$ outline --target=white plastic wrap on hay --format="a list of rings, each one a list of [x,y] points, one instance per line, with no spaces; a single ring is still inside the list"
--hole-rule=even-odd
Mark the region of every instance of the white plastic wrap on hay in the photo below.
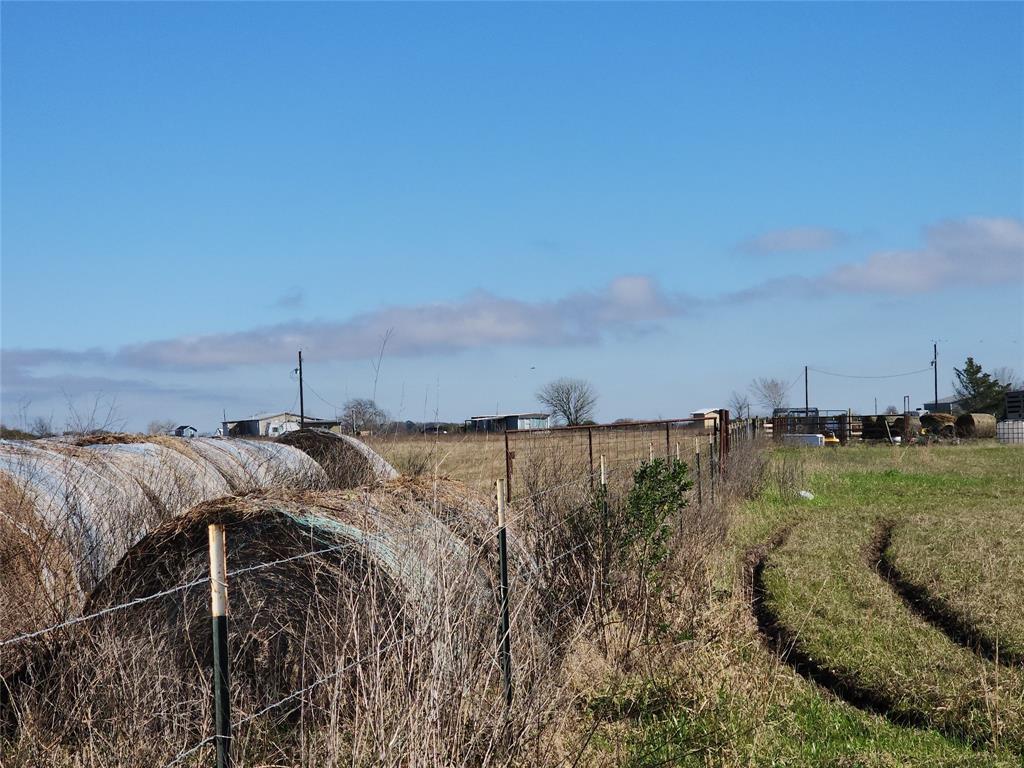
[[[436,518],[424,511],[414,519],[397,520],[380,514],[372,506],[352,505],[344,514],[332,509],[329,515],[315,508],[287,512],[293,519],[331,533],[337,539],[348,540],[366,547],[372,559],[402,587],[409,605],[429,604],[429,597],[457,582],[464,587],[478,587],[471,592],[481,601],[487,597],[486,581],[473,567],[473,554],[465,542]]]
[[[349,435],[340,435],[328,432],[333,436],[344,441],[366,458],[377,480],[383,481],[395,479],[399,476],[398,471],[386,460],[379,454],[363,442]]]
[[[159,505],[170,515],[175,515],[201,502],[231,494],[231,489],[226,480],[215,468],[204,462],[191,460],[178,451],[154,443],[127,443],[87,446],[87,450],[103,457],[120,467],[152,494]]]
[[[76,576],[82,588],[87,591],[121,556],[128,548],[142,537],[155,519],[153,507],[139,485],[102,461],[91,461],[86,457],[45,450],[27,443],[0,441],[0,469],[17,488],[24,492],[48,535],[56,535],[76,564]]]
[[[1007,420],[998,423],[996,429],[996,438],[998,442],[1005,444],[1011,444],[1024,445],[1024,420]]]
[[[323,488],[327,486],[327,478],[321,467],[302,451],[290,446],[273,442],[217,438],[197,438],[189,441],[189,446],[216,465],[231,482],[236,492],[243,493],[278,486],[297,489],[308,489]]]

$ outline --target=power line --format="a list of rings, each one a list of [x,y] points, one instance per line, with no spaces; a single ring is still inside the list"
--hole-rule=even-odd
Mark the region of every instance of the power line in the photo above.
[[[310,389],[313,394],[320,400],[333,408],[337,411],[342,411],[345,409],[331,402],[318,393],[307,381],[309,380],[305,381],[305,386]]]
[[[931,371],[931,365],[929,367],[912,371],[901,373],[881,375],[864,375],[844,374],[826,371],[825,370],[809,367],[809,370],[819,373],[836,377],[858,379],[883,379],[896,378],[920,374]]]

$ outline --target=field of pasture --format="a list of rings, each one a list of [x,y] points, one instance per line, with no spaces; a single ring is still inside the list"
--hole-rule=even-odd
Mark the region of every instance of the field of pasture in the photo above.
[[[660,706],[608,731],[605,744],[627,764],[732,765],[1020,765],[1024,747],[1024,672],[1021,666],[1024,536],[1024,450],[981,442],[973,444],[911,448],[774,449],[770,470],[758,497],[734,509],[727,546],[722,551],[711,603],[695,637],[680,652],[681,661],[645,683],[659,687]]]

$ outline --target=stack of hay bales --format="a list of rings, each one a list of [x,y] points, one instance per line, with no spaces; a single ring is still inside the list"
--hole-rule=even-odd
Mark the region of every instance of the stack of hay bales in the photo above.
[[[134,543],[160,522],[215,498],[275,488],[280,490],[327,489],[333,486],[328,474],[307,452],[283,443],[215,438],[194,439],[124,435],[103,435],[84,438],[29,441],[0,440],[0,563],[0,640],[78,614],[84,598]],[[378,463],[358,452],[364,465],[389,466],[377,456]],[[29,591],[24,588],[26,581],[37,585]]]
[[[964,413],[955,419],[955,430],[958,437],[971,439],[996,437],[997,425],[996,419],[992,414],[982,413]]]
[[[927,413],[920,417],[921,426],[931,435],[947,438],[952,438],[956,436],[956,432],[954,423],[955,419],[951,414],[941,413]]]
[[[208,573],[207,526],[215,522],[225,525],[228,557],[233,706],[250,713],[308,686],[317,677],[329,677],[331,684],[314,689],[302,700],[304,718],[351,718],[362,697],[384,692],[400,712],[438,696],[467,696],[465,705],[492,711],[487,699],[497,691],[495,648],[498,596],[494,501],[453,481],[402,479],[358,490],[255,494],[207,502],[159,526],[134,546],[93,593],[86,608],[91,612],[194,582]],[[151,693],[141,707],[171,699],[190,727],[203,728],[207,689],[179,682],[208,680],[211,658],[208,583],[200,583],[93,622],[75,638],[74,648],[52,648],[48,657],[32,661],[23,678],[32,682],[13,697],[45,709],[77,711],[78,698],[128,649],[150,662],[137,668],[139,688]],[[517,673],[524,686],[529,682],[529,658],[551,658],[551,651],[538,636],[530,610],[516,610],[531,599],[535,585],[519,582],[515,595]],[[514,528],[509,529],[509,571],[526,575],[531,569],[529,552]],[[73,653],[81,680],[71,687],[61,677]],[[115,712],[124,705],[115,694],[99,703]],[[293,708],[284,707],[268,716],[285,719]],[[166,718],[154,717],[154,727],[168,727]]]

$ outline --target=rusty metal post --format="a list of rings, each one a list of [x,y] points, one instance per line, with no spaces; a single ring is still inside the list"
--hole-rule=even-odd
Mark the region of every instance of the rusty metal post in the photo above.
[[[590,483],[590,488],[593,489],[594,483],[594,460],[593,453],[592,430],[589,426],[587,430],[588,446]]]
[[[698,502],[698,507],[702,507],[702,481],[701,454],[699,440],[700,439],[696,438],[694,439],[695,449],[696,481]]]
[[[502,481],[498,480],[496,484],[498,529],[500,600],[500,624],[501,628],[499,642],[500,663],[503,675],[506,708],[510,707],[513,699],[512,667],[510,639],[509,583],[507,565],[506,510],[506,496]]]
[[[504,434],[505,452],[506,478],[506,497],[510,502],[512,498],[512,461],[515,455],[510,451],[508,431],[506,430]]]
[[[730,414],[728,409],[720,409],[718,412],[720,428],[719,453],[719,466],[720,472],[725,470],[730,447],[730,439],[731,435],[730,426]]]
[[[666,421],[665,428],[666,462],[669,462],[671,458],[671,447],[670,428],[670,424]]]

